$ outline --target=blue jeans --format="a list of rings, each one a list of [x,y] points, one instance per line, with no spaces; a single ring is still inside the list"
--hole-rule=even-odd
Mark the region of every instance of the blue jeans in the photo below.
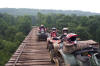
[[[63,47],[63,43],[60,43],[60,48],[58,49],[62,49]]]

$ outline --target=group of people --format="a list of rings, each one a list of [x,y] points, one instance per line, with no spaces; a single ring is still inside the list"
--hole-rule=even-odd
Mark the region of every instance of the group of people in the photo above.
[[[50,33],[50,37],[54,38],[52,39],[60,39],[62,42],[66,40],[68,42],[73,44],[77,44],[75,42],[76,38],[78,35],[74,33],[69,33],[69,32],[68,28],[63,28],[62,31],[62,35],[58,38],[58,33],[57,28],[53,27]],[[44,31],[46,31],[46,27],[45,29],[44,25],[41,25],[39,28],[40,32],[43,28]]]

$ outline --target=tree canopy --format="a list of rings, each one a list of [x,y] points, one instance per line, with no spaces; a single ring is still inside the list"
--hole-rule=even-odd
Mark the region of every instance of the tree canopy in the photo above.
[[[32,21],[30,16],[20,16],[16,17],[6,14],[0,14],[0,66],[4,66],[4,64],[8,61],[11,56],[15,51],[18,47],[19,45],[25,37],[27,35],[31,29],[32,25]]]
[[[69,15],[57,14],[49,14],[45,15],[45,14],[38,13],[37,18],[37,23],[40,24],[38,25],[43,24],[47,27],[51,28],[52,27],[56,27],[59,31],[60,29],[60,34],[61,32],[63,27],[68,27],[70,32],[72,32],[77,33],[82,40],[85,40],[92,39],[96,41],[100,42],[99,36],[100,32],[100,16],[99,15],[91,16],[78,16],[74,14],[73,15]]]

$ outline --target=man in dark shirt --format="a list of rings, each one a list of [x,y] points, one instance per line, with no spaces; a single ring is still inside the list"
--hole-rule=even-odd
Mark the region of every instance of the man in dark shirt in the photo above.
[[[60,39],[63,40],[65,36],[66,37],[68,33],[68,28],[63,28],[62,31],[63,34],[61,35]]]

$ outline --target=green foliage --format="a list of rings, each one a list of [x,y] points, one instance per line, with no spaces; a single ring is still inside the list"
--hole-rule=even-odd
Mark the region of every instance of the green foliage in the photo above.
[[[25,37],[29,32],[32,26],[32,20],[31,16],[20,16],[16,17],[6,14],[0,14],[0,66],[4,66],[5,62],[6,64],[7,62],[11,56],[16,50],[21,42],[22,42]]]
[[[24,32],[17,32],[15,36],[15,41],[20,41],[21,42],[25,37],[26,36],[22,33]]]
[[[38,18],[38,22],[39,26],[40,24],[44,24],[47,28],[48,26],[50,30],[51,27],[55,27],[59,29],[57,30],[60,30],[60,34],[63,27],[68,27],[69,28],[69,32],[73,32],[78,34],[81,39],[84,40],[92,39],[96,41],[100,42],[99,36],[100,34],[100,16],[83,16],[69,15],[55,14],[48,14],[46,15],[39,13],[37,17]]]

